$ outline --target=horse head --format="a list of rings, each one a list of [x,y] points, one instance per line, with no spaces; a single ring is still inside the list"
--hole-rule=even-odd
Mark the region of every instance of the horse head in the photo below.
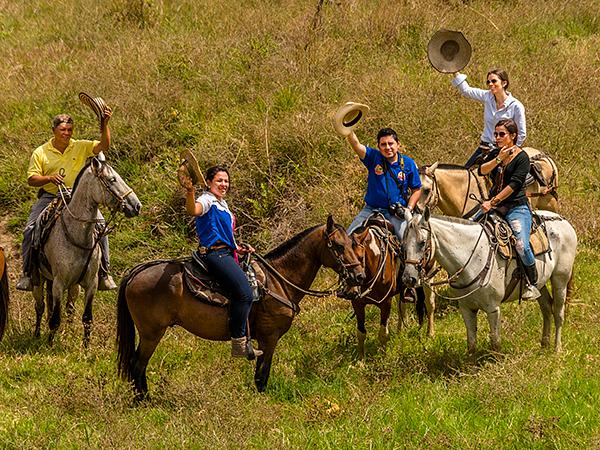
[[[407,224],[403,239],[404,268],[402,276],[402,282],[409,287],[414,287],[420,285],[426,268],[432,255],[432,249],[431,232],[428,223],[430,216],[430,208],[425,206],[423,214],[415,214]]]
[[[326,249],[322,257],[322,262],[324,266],[332,268],[346,281],[352,285],[359,285],[363,283],[365,279],[365,275],[364,268],[356,254],[354,249],[352,240],[341,225],[335,223],[331,215],[329,215],[327,221],[324,234],[324,238],[326,243]]]
[[[130,218],[138,215],[142,205],[134,192],[125,182],[122,178],[108,163],[97,158],[92,158],[89,169],[99,184],[101,189],[91,189],[92,194],[94,201],[115,211],[121,211],[126,217]]]
[[[437,205],[439,198],[439,194],[437,184],[435,178],[435,171],[438,166],[438,161],[432,165],[419,168],[419,172],[422,185],[421,191],[421,195],[417,203],[418,210],[423,211],[427,205],[428,206],[433,209]]]

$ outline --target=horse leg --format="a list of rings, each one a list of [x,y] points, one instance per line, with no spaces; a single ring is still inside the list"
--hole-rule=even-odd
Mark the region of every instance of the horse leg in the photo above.
[[[459,309],[466,327],[467,331],[467,339],[468,353],[471,354],[475,353],[476,348],[477,332],[477,311],[466,307],[459,303]]]
[[[33,294],[35,302],[36,320],[34,333],[34,337],[39,338],[41,334],[41,324],[45,308],[44,287],[45,287],[43,283],[41,286],[33,286]]]
[[[92,329],[93,319],[92,307],[93,303],[94,295],[96,291],[95,287],[93,288],[89,287],[85,292],[85,304],[84,311],[82,316],[83,330],[84,328],[83,344],[84,348],[88,348]]]
[[[263,392],[265,391],[270,374],[272,359],[277,341],[276,339],[273,343],[270,338],[269,340],[259,340],[259,348],[263,351],[263,355],[257,358],[254,380],[258,392]]]
[[[52,294],[49,298],[49,305],[51,305],[48,312],[49,316],[48,320],[50,329],[49,334],[48,341],[51,346],[53,344],[55,335],[60,326],[61,320],[61,304],[62,298],[64,291],[62,284],[55,279],[52,285]]]
[[[554,349],[556,353],[562,352],[562,328],[564,321],[567,290],[569,279],[559,280],[558,277],[552,277],[551,283],[552,285],[552,297],[550,297],[554,317],[555,331],[555,345]]]
[[[389,340],[389,335],[388,322],[390,314],[393,297],[389,297],[385,300],[379,304],[380,310],[380,328],[378,337],[380,345],[385,352],[387,343]]]
[[[364,346],[366,338],[365,317],[365,305],[364,301],[360,300],[353,300],[352,303],[357,322],[357,330],[356,334],[357,338],[357,344],[358,356],[359,360],[364,360],[365,355],[365,351]]]
[[[435,294],[432,289],[424,289],[425,300],[425,304],[427,316],[427,336],[431,338],[435,337],[435,326],[434,322],[435,302]]]
[[[550,295],[546,286],[545,286],[540,289],[541,296],[537,299],[543,318],[543,322],[541,342],[541,346],[544,348],[548,346],[549,344],[551,328],[552,306],[552,299]]]
[[[491,311],[486,311],[490,330],[490,338],[492,350],[495,352],[500,352],[500,332],[501,318],[500,307],[498,306]]]
[[[140,336],[139,343],[134,356],[133,372],[134,402],[138,403],[149,399],[146,372],[147,365],[158,344],[164,335],[167,328],[165,327],[155,332],[150,336]]]
[[[406,324],[406,310],[407,308],[402,295],[397,295],[398,301],[398,315],[397,332],[400,334],[404,325]]]
[[[74,285],[69,288],[67,293],[67,297],[65,309],[66,317],[66,321],[67,325],[72,324],[73,319],[73,315],[75,307],[75,302],[79,294],[79,285]]]

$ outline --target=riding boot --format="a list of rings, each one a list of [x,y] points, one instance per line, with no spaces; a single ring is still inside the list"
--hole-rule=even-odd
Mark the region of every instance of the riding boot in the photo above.
[[[103,291],[113,290],[117,289],[117,285],[111,276],[101,267],[98,274],[98,290]]]
[[[524,266],[524,270],[526,275],[526,280],[528,281],[522,295],[522,300],[534,300],[541,296],[541,294],[536,286],[537,282],[537,271],[535,263],[529,266]]]
[[[262,350],[254,349],[252,345],[251,340],[245,336],[238,338],[232,338],[231,341],[232,345],[231,349],[231,353],[232,357],[245,357],[249,360],[252,360],[262,355],[263,354]]]

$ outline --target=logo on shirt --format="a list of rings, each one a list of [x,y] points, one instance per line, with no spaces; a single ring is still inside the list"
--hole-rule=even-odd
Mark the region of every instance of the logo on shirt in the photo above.
[[[383,175],[384,171],[383,167],[381,165],[377,164],[374,169],[375,174],[378,175]]]
[[[405,174],[403,172],[399,172],[397,177],[400,182],[403,182],[405,178]]]

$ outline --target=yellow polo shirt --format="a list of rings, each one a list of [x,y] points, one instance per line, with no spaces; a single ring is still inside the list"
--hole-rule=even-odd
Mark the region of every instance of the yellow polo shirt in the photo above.
[[[80,140],[71,139],[68,146],[63,153],[56,149],[52,144],[52,139],[36,149],[32,154],[27,172],[28,178],[34,175],[47,176],[58,173],[62,167],[65,171],[65,177],[63,181],[68,188],[72,188],[74,182],[78,174],[86,162],[87,158],[94,155],[93,148],[100,141]],[[48,183],[41,187],[46,191],[56,195],[58,192],[58,186],[52,183]]]

